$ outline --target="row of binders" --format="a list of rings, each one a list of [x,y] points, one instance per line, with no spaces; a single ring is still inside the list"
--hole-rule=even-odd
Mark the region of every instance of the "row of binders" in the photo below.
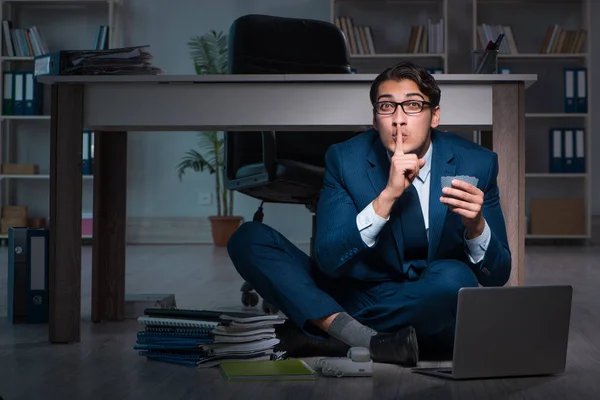
[[[586,161],[585,150],[586,146],[585,139],[585,130],[582,128],[556,128],[550,129],[549,152],[549,169],[551,173],[586,173]]]
[[[564,81],[565,101],[564,105],[565,109],[565,113],[587,113],[588,109],[587,92],[587,69],[579,67],[580,68],[568,67],[564,69],[565,78]]]
[[[2,115],[41,115],[43,112],[43,85],[34,78],[34,72],[31,70],[24,70],[22,71],[10,71],[4,72],[3,87],[3,100]]]
[[[145,328],[137,333],[137,339],[133,349],[148,360],[192,366],[200,368],[207,368],[219,365],[223,361],[253,361],[276,360],[283,358],[283,353],[275,351],[275,347],[280,341],[275,334],[275,325],[284,323],[285,319],[277,315],[265,315],[204,310],[192,310],[149,308],[144,311],[144,315],[139,317],[138,322]]]

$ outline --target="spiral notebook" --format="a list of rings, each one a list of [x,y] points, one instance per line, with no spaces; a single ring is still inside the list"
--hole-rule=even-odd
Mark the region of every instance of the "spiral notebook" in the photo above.
[[[210,332],[203,330],[191,330],[188,332],[167,332],[141,331],[137,333],[137,340],[149,340],[162,339],[179,338],[202,339],[212,339],[215,337]]]
[[[218,326],[219,322],[213,321],[196,320],[188,319],[165,318],[145,316],[141,316],[137,319],[139,323],[146,326],[174,327],[179,327],[201,329],[212,329]]]
[[[143,332],[155,334],[176,335],[180,334],[183,335],[191,335],[206,336],[212,334],[214,330],[219,328],[191,328],[156,326],[146,326]]]

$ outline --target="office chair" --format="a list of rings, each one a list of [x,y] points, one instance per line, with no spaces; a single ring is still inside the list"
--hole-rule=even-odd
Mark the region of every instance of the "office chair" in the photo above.
[[[253,221],[263,222],[263,203],[303,204],[313,213],[310,252],[312,258],[317,204],[325,171],[324,157],[329,146],[353,137],[357,132],[317,132],[313,131],[277,132],[225,132],[225,186],[262,201]],[[336,25],[323,21],[262,15],[246,15],[236,19],[230,27],[228,53],[228,66],[230,74],[350,74],[351,70],[346,38]],[[258,302],[258,296],[246,282],[242,287],[242,304],[255,306]],[[263,311],[276,312],[275,308],[263,301]]]

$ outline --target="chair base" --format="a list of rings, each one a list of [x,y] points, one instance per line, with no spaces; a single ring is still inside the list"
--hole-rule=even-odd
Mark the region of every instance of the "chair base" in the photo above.
[[[253,288],[248,282],[244,282],[241,289],[242,293],[241,301],[244,306],[251,306],[253,307],[257,305],[259,301],[259,295],[255,292]],[[261,308],[264,313],[269,314],[276,314],[280,311],[278,309],[263,299],[262,306]]]

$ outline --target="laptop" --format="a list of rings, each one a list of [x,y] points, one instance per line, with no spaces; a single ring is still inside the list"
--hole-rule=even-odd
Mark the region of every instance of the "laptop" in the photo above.
[[[572,296],[572,285],[556,285],[550,286],[480,287],[466,287],[459,290],[452,367],[414,367],[412,372],[450,379],[466,379],[548,375],[564,372],[565,368],[570,321]]]

